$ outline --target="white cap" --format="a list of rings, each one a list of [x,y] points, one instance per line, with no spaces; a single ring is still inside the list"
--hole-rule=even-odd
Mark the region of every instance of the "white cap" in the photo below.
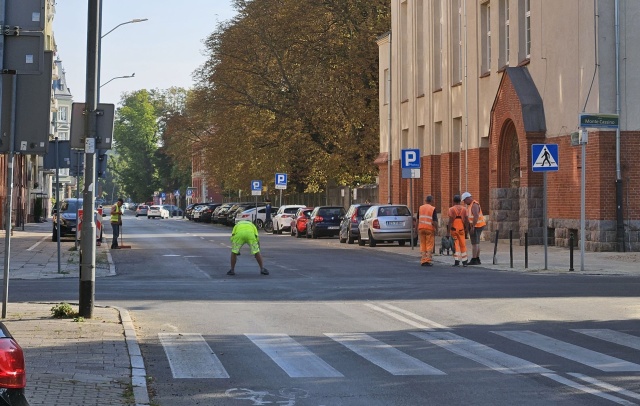
[[[467,198],[472,197],[472,195],[468,192],[464,192],[461,197],[461,201],[463,201]]]

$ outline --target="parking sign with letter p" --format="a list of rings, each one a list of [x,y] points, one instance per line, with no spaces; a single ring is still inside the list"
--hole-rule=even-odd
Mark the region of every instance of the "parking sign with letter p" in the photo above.
[[[283,173],[276,173],[275,176],[275,188],[278,189],[286,189],[287,187],[287,174]]]

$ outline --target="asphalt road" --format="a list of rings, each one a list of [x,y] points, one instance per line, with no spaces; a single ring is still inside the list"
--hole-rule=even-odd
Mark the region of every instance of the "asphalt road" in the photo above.
[[[270,276],[261,276],[255,261],[245,246],[239,258],[235,277],[228,277],[230,227],[189,222],[178,219],[153,220],[127,217],[123,226],[125,244],[133,247],[112,252],[118,276],[96,280],[96,303],[117,305],[129,309],[134,320],[145,361],[153,401],[160,405],[437,405],[483,404],[502,405],[595,405],[640,403],[640,305],[637,299],[640,288],[639,278],[499,272],[476,267],[458,268],[442,265],[419,267],[418,251],[396,246],[370,248],[341,244],[335,239],[302,240],[285,235],[261,235],[261,247]],[[13,295],[21,300],[77,301],[77,280],[12,281]]]

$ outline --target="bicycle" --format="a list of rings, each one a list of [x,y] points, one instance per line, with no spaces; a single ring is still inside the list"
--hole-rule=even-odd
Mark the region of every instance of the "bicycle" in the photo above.
[[[273,233],[273,221],[270,219],[266,221],[263,226],[264,231],[268,233]]]

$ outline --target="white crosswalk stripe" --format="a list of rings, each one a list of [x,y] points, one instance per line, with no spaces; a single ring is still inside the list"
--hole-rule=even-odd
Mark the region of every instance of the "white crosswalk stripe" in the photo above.
[[[228,373],[222,365],[220,361],[200,334],[159,333],[158,336],[167,357],[174,378],[229,378]]]
[[[326,333],[324,334],[357,354],[394,375],[445,375],[445,373],[421,361],[402,352],[397,349],[374,338],[366,334],[360,333],[348,333],[344,334]]]
[[[496,350],[487,346],[449,332],[417,332],[412,334],[415,336],[430,342],[456,354],[472,360],[484,365],[492,369],[505,374],[516,374],[547,373],[551,371],[538,365],[519,358]]]
[[[244,334],[248,338],[266,354],[292,378],[325,377],[343,377],[343,375],[313,353],[287,335],[283,334]]]
[[[607,372],[640,372],[640,365],[581,347],[530,331],[494,331],[494,333],[506,338],[573,361]]]
[[[573,331],[590,336],[595,338],[613,343],[635,349],[640,351],[640,337],[608,329],[574,329]]]

